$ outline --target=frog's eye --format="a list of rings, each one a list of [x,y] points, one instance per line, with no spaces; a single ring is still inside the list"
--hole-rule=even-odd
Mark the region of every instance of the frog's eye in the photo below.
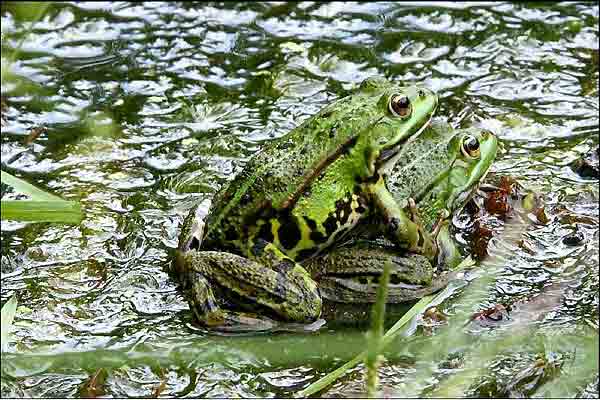
[[[466,135],[463,139],[461,145],[461,150],[464,155],[471,158],[475,158],[479,157],[480,153],[480,146],[479,142],[477,138],[471,135]]]
[[[399,94],[395,94],[390,97],[389,106],[389,111],[395,116],[402,118],[406,118],[410,116],[412,109],[410,101],[408,97],[404,95]]]

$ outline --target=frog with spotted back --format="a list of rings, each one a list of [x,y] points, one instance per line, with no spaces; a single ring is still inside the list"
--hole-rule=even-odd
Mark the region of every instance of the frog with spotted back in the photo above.
[[[360,221],[375,213],[381,216],[386,236],[397,246],[433,258],[436,254],[434,242],[430,236],[395,200],[385,185],[384,176],[402,155],[402,149],[422,132],[429,122],[437,106],[437,95],[423,87],[395,85],[381,78],[369,78],[362,83],[358,91],[329,105],[282,138],[274,140],[252,158],[241,172],[216,195],[204,224],[200,223],[191,212],[183,227],[175,268],[198,320],[205,325],[222,330],[252,329],[263,314],[282,321],[306,323],[316,320],[320,315],[322,301],[315,282],[299,262],[318,254],[353,230]]]

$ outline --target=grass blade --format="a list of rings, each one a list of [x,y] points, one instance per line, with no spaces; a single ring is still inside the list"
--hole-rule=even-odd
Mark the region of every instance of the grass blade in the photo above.
[[[0,312],[0,327],[1,351],[4,352],[8,344],[9,335],[16,312],[17,306],[17,301],[14,295],[5,303]]]
[[[385,311],[388,292],[388,286],[391,266],[389,262],[384,264],[382,276],[379,282],[377,293],[376,302],[373,308],[372,317],[372,325],[368,337],[367,354],[365,358],[367,398],[376,398],[378,382],[378,368],[380,363],[382,346],[382,341],[385,317]]]
[[[13,200],[3,200],[0,202],[1,216],[1,220],[12,220],[36,222],[54,222],[71,223],[76,224],[80,222],[83,216],[79,202],[60,200],[45,201]]]
[[[355,366],[361,361],[365,359],[366,351],[361,353],[343,365],[327,375],[313,383],[306,388],[298,392],[295,397],[299,397],[302,398],[310,396],[324,389],[335,382],[340,377],[344,375],[347,371]],[[405,314],[402,317],[394,326],[387,331],[382,340],[381,349],[385,348],[385,346],[392,342],[399,330],[416,315],[424,311],[431,301],[433,297],[432,295],[424,297]]]
[[[63,201],[58,197],[48,193],[28,183],[23,180],[13,176],[10,174],[0,170],[1,174],[1,182],[12,187],[13,187],[15,191],[21,193],[25,194],[29,196],[34,200],[57,201]]]
[[[421,313],[427,308],[430,303],[438,301],[447,295],[443,291],[438,294],[425,296],[409,310],[386,332],[381,341],[380,352],[394,340],[399,333],[400,329],[406,325],[413,317]],[[324,389],[335,382],[339,378],[344,375],[347,371],[355,366],[361,361],[365,359],[366,352],[363,352],[358,355],[338,368],[297,393],[295,397],[308,397]],[[452,270],[457,272],[463,269],[475,265],[470,255]]]

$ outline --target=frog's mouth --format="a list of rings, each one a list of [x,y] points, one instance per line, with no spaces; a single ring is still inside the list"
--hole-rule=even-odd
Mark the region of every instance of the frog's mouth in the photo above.
[[[429,126],[435,113],[435,109],[430,115],[427,121],[415,133],[387,148],[382,149],[377,159],[376,166],[377,170],[385,171],[393,167],[399,158],[403,156],[403,151],[406,147],[406,145],[416,140],[421,133]]]

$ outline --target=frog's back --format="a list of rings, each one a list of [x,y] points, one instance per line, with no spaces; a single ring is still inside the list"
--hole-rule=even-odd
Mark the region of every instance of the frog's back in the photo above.
[[[244,169],[216,195],[207,220],[207,229],[204,241],[208,247],[215,246],[246,251],[248,238],[258,235],[262,226],[264,230],[269,229],[267,221],[272,218],[283,218],[292,213],[297,202],[310,188],[311,184],[329,165],[337,160],[346,150],[354,145],[360,131],[371,123],[375,113],[373,109],[365,106],[365,94],[361,93],[343,98],[329,105],[286,135],[269,143],[266,147],[249,160]],[[263,232],[262,236],[269,238],[269,232]],[[352,174],[356,171],[348,170],[347,174]]]

